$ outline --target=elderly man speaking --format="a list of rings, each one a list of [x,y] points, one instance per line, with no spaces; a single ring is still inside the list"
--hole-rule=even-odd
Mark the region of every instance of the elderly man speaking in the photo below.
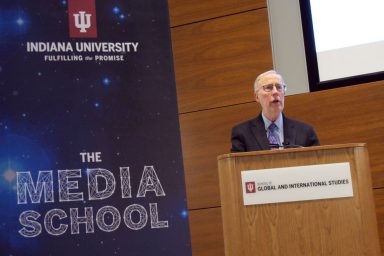
[[[231,139],[232,145],[231,152],[239,152],[263,150],[275,149],[287,147],[303,147],[319,145],[319,141],[313,127],[302,122],[288,118],[283,114],[285,93],[287,88],[284,82],[283,77],[274,70],[270,70],[258,76],[254,84],[254,92],[255,100],[261,105],[262,111],[257,117],[237,125],[233,127]]]

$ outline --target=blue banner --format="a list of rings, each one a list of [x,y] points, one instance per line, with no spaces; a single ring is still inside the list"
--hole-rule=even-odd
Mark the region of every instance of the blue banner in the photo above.
[[[171,47],[167,0],[62,0],[52,1],[2,0],[0,4],[0,249],[1,255],[191,255],[185,188]]]

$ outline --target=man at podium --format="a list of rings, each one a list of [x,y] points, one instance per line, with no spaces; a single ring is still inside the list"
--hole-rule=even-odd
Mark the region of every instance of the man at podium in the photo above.
[[[287,88],[282,76],[272,69],[259,75],[256,79],[254,85],[254,95],[255,99],[261,106],[262,110],[260,114],[255,118],[239,124],[232,128],[231,142],[232,144],[231,152],[239,152],[263,150],[297,147],[306,147],[319,145],[319,141],[313,127],[305,123],[288,118],[283,114],[285,93]]]

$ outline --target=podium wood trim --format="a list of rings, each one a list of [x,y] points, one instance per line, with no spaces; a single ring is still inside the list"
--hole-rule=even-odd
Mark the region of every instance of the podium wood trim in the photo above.
[[[277,150],[225,154],[218,157],[220,188],[225,249],[225,256],[286,255],[333,255],[337,256],[346,255],[380,255],[380,248],[374,204],[367,147],[362,143],[348,144]],[[241,171],[298,166],[335,163],[350,162],[353,191],[354,197],[256,205],[244,206],[243,202],[241,178]]]

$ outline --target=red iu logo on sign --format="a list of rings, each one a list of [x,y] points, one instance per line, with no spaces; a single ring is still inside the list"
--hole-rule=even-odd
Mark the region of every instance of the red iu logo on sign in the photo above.
[[[245,182],[246,191],[247,195],[249,193],[256,193],[256,187],[255,182]]]
[[[83,1],[75,0],[68,0],[69,29],[71,38],[93,38],[97,37],[96,15],[95,0],[81,0]]]

